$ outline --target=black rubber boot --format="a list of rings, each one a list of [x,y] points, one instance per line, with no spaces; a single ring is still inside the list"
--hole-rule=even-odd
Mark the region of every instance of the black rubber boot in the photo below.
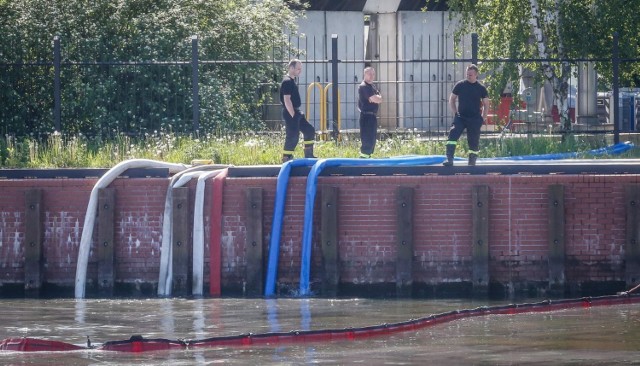
[[[446,145],[446,154],[447,160],[443,162],[442,166],[453,166],[454,157],[456,148],[456,145],[451,144],[447,144],[449,145]]]
[[[478,155],[474,153],[470,153],[472,154],[469,154],[468,163],[469,166],[476,166],[476,163]]]
[[[289,154],[283,154],[282,159],[282,163],[284,163],[288,161],[293,160],[293,155]]]
[[[308,145],[304,147],[304,157],[307,158],[316,158],[318,157],[314,156],[314,145]]]

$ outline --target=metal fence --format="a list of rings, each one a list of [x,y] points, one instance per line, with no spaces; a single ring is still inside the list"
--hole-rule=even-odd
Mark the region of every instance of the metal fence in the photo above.
[[[62,61],[60,39],[54,39],[51,61],[27,63],[0,63],[0,79],[2,102],[0,109],[1,133],[14,134],[17,125],[30,134],[49,133],[53,130],[91,135],[120,133],[137,134],[166,129],[181,133],[214,133],[207,121],[226,112],[216,110],[216,99],[210,91],[216,82],[211,76],[231,66],[250,74],[257,65],[270,70],[258,86],[253,80],[240,79],[234,87],[254,89],[256,99],[266,96],[265,100],[250,111],[269,130],[279,130],[282,124],[278,88],[287,60],[200,60],[198,56],[198,42],[196,36],[192,40],[192,59],[168,62],[148,61]],[[379,129],[389,132],[410,131],[432,136],[442,136],[448,131],[451,118],[448,106],[448,96],[455,82],[463,78],[466,64],[501,62],[505,60],[482,60],[477,58],[477,41],[461,53],[472,55],[466,58],[443,58],[429,51],[442,46],[431,37],[404,39],[401,49],[421,48],[426,51],[422,57],[379,55],[366,59],[339,59],[339,40],[346,49],[359,40],[334,37],[331,41],[330,59],[306,59],[304,48],[317,47],[315,39],[305,44],[299,57],[305,65],[298,81],[304,108],[310,120],[321,133],[347,132],[358,128],[357,87],[361,83],[363,67],[373,64],[381,77],[376,82],[384,98],[379,115]],[[620,93],[615,69],[622,63],[636,63],[640,60],[621,60],[614,54],[609,61],[614,72],[614,84],[610,93],[600,93],[598,98],[582,98],[578,93],[570,95],[569,108],[572,103],[597,103],[598,119],[585,128],[585,132],[610,133],[636,129],[636,122],[640,116],[640,95],[633,90]],[[533,108],[526,109],[519,103],[527,98],[515,91],[505,92],[501,101],[496,104],[489,122],[485,127],[485,133],[498,133],[506,127],[513,133],[553,132],[558,116],[551,110],[540,110],[540,102]],[[582,62],[604,60],[561,60],[577,67]],[[569,90],[577,90],[576,79],[571,78]],[[620,114],[621,123],[615,123],[616,113]],[[507,60],[516,63],[533,60]],[[255,100],[246,102],[253,106]],[[379,44],[388,40],[378,39]]]

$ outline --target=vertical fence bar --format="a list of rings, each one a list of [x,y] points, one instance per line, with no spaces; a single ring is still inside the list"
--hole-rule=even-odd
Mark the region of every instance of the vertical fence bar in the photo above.
[[[619,106],[619,66],[620,62],[619,53],[619,36],[617,32],[614,32],[613,37],[612,61],[613,73],[613,107],[614,140],[614,144],[618,144],[620,141]]]
[[[197,134],[199,131],[199,74],[198,65],[199,67],[198,47],[198,36],[194,35],[192,38],[192,94],[193,103],[192,101],[193,125],[193,132]]]
[[[61,59],[61,55],[60,36],[54,36],[53,42],[54,64],[54,103],[53,110],[55,129],[56,131],[61,132],[61,86],[60,77]]]
[[[333,116],[332,127],[332,136],[334,140],[337,140],[339,132],[337,123],[338,119],[339,108],[338,89],[338,57],[338,38],[337,34],[332,34],[332,57],[331,61],[332,71],[332,112]]]
[[[472,41],[472,63],[476,65],[478,64],[478,34],[476,33],[472,33],[471,37]]]

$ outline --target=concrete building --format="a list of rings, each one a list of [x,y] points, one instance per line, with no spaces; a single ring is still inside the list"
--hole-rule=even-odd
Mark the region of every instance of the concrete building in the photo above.
[[[311,1],[305,17],[300,19],[294,44],[302,51],[300,57],[305,63],[305,69],[299,79],[300,91],[304,102],[309,100],[309,107],[305,106],[311,121],[319,130],[321,115],[321,95],[331,80],[330,60],[332,56],[332,36],[337,37],[339,66],[338,71],[340,107],[340,129],[345,130],[358,128],[357,87],[362,80],[362,71],[367,65],[375,66],[377,73],[377,83],[385,101],[381,106],[379,114],[379,125],[381,129],[393,130],[402,129],[437,130],[448,128],[447,99],[454,82],[464,77],[465,64],[446,62],[456,57],[454,49],[453,29],[443,1],[430,7],[426,12],[422,11],[424,4],[419,1],[369,1]],[[331,93],[327,88],[325,112],[328,122],[333,118]],[[470,57],[470,45],[467,38],[461,45],[465,52],[464,57]]]

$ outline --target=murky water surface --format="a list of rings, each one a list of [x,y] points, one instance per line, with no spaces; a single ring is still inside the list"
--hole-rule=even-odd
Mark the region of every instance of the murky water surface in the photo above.
[[[0,364],[33,365],[112,365],[119,364],[153,365],[270,364],[275,365],[302,364],[425,365],[623,365],[640,364],[640,304],[514,315],[492,315],[458,320],[415,331],[364,340],[266,346],[229,347],[198,350],[168,351],[133,354],[92,350],[49,353],[44,352],[30,353],[0,352]],[[55,300],[0,300],[0,339],[27,336],[85,345],[88,336],[95,346],[107,341],[128,339],[132,335],[142,335],[146,338],[201,339],[216,336],[298,330],[355,327],[397,322],[452,310],[497,304],[452,300],[295,299],[213,299],[85,300],[59,299]]]

